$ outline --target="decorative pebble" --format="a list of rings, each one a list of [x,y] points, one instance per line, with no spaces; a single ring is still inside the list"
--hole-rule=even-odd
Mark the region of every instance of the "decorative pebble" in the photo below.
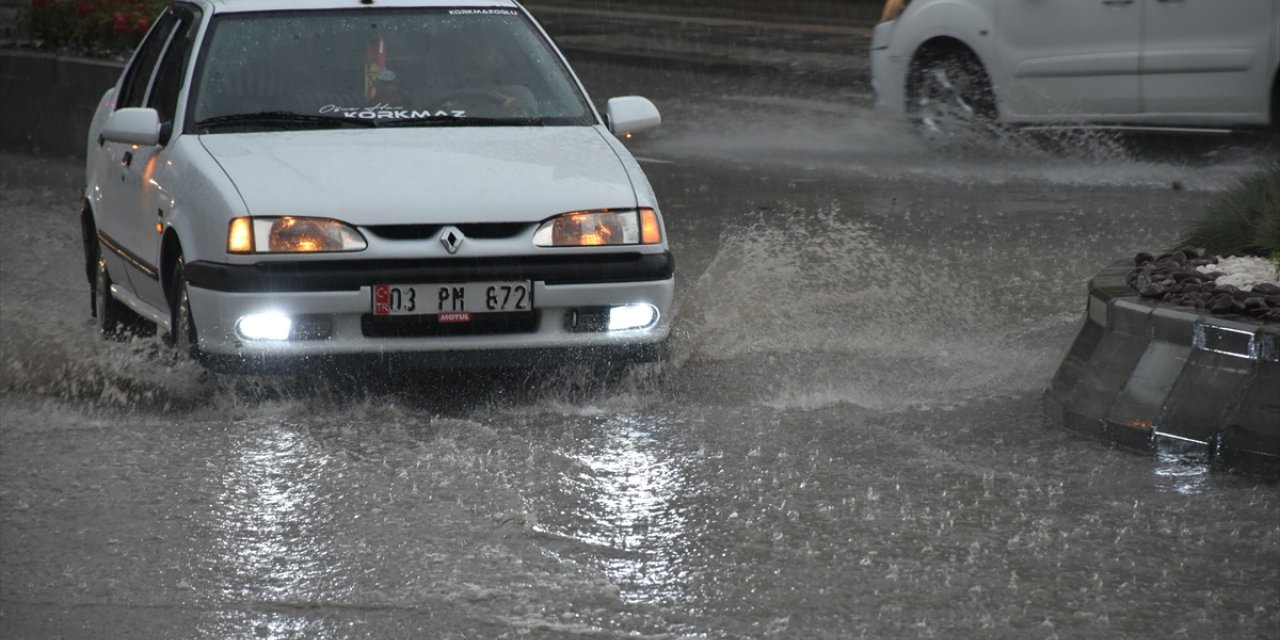
[[[1266,321],[1280,321],[1280,283],[1275,266],[1263,259],[1230,257],[1221,259],[1195,247],[1184,247],[1174,251],[1155,256],[1147,252],[1139,252],[1134,257],[1135,269],[1130,272],[1126,282],[1143,297],[1180,305],[1206,309],[1217,315],[1241,315]]]

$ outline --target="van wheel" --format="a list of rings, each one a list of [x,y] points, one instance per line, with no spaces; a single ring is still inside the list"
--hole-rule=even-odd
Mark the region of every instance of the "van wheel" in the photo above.
[[[1272,82],[1271,101],[1271,118],[1270,127],[1273,132],[1280,132],[1280,72],[1278,72]]]
[[[998,113],[990,80],[977,57],[968,49],[954,48],[925,53],[912,66],[908,79],[907,112],[921,133],[929,138],[945,141],[977,137],[987,137],[995,133]]]

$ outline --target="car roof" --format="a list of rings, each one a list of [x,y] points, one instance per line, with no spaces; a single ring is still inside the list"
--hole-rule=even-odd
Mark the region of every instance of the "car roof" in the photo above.
[[[215,13],[312,10],[391,7],[397,8],[434,7],[480,8],[486,7],[507,8],[520,8],[516,0],[278,0],[198,0],[197,3],[211,9]]]

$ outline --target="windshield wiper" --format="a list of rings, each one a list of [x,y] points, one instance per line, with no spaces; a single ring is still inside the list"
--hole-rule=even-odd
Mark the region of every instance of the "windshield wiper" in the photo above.
[[[541,126],[542,122],[539,118],[523,117],[501,118],[458,116],[446,114],[411,118],[400,118],[389,120],[372,121],[379,127],[449,126]]]
[[[341,117],[307,114],[284,111],[267,111],[261,112],[223,115],[205,119],[196,123],[195,127],[207,127],[280,124],[289,125],[305,125],[326,127],[341,126],[348,126],[369,127],[374,125],[372,121]]]

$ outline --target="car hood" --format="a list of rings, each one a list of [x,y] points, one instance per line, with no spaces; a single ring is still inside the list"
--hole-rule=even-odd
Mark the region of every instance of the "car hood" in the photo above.
[[[584,209],[636,207],[635,190],[620,158],[597,127],[470,127],[210,134],[199,137],[204,147],[227,174],[251,215],[289,215],[330,217],[359,225],[538,221],[560,212]]]

